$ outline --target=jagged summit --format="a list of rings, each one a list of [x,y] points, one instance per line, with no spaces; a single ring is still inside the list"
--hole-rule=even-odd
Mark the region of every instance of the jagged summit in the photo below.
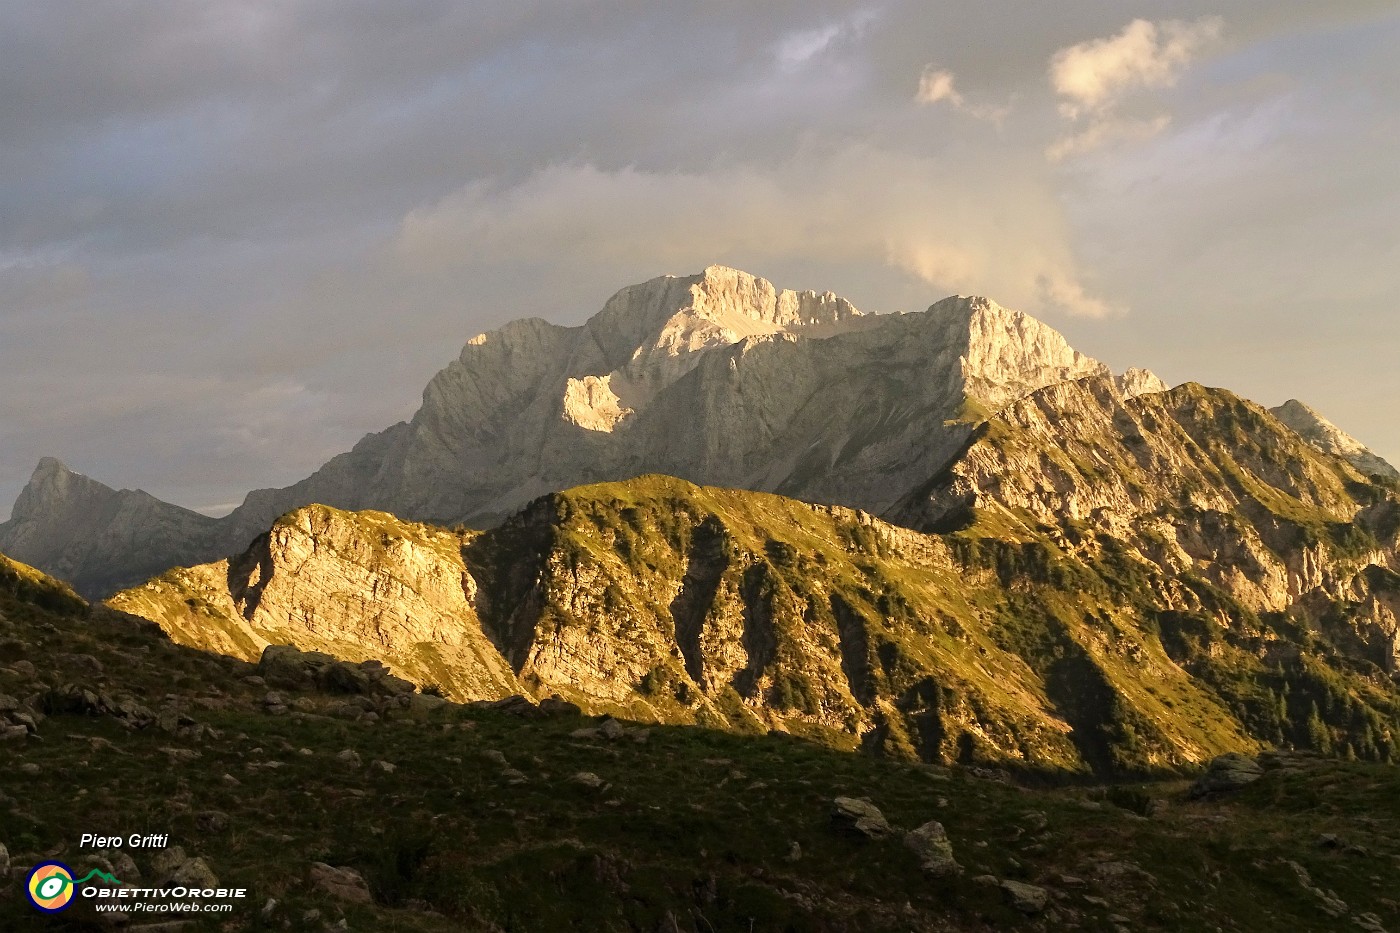
[[[1290,399],[1283,404],[1270,410],[1272,414],[1314,446],[1348,461],[1364,475],[1382,475],[1393,479],[1400,478],[1400,471],[1306,404],[1296,399]]]
[[[835,293],[780,289],[757,275],[712,265],[693,276],[663,276],[621,289],[583,324],[567,327],[536,318],[519,320],[467,341],[459,356],[430,380],[414,418],[368,436],[303,480],[287,488],[255,490],[230,514],[216,520],[130,491],[114,491],[45,457],[0,533],[0,549],[72,582],[86,595],[103,595],[171,566],[239,552],[279,516],[313,502],[350,510],[378,509],[408,520],[488,527],[539,495],[587,483],[660,472],[709,485],[765,491],[884,514],[958,458],[978,420],[1044,387],[1087,378],[1114,378],[1105,365],[1073,349],[1060,333],[1032,316],[979,296],[953,296],[912,314],[865,314]],[[1130,370],[1115,381],[1123,396],[1163,391],[1166,385],[1146,371]]]

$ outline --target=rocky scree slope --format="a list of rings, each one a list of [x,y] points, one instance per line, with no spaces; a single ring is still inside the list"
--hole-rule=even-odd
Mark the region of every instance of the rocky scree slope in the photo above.
[[[238,559],[174,572],[113,597],[111,606],[155,621],[181,642],[254,659],[268,643],[284,642],[354,658],[379,655],[410,681],[438,683],[456,699],[560,695],[590,710],[647,720],[798,733],[838,746],[927,761],[993,764],[1056,772],[1142,773],[1183,768],[1225,752],[1274,742],[1387,760],[1400,733],[1400,696],[1395,685],[1396,505],[1394,491],[1362,481],[1347,464],[1314,452],[1266,413],[1225,393],[1193,387],[1128,399],[1107,377],[1047,388],[981,426],[956,467],[907,506],[907,521],[930,525],[926,535],[854,511],[652,476],[545,496],[490,532],[452,532],[318,506],[291,513]],[[1153,460],[1124,428],[1129,410],[1158,420],[1158,468],[1197,497],[1170,513],[1173,488],[1144,470]],[[1080,419],[1086,447],[1057,444],[1040,417],[1049,406]],[[1192,440],[1186,428],[1226,422],[1233,411],[1254,437]],[[1139,505],[1114,517],[1089,496]],[[1244,456],[1249,444],[1274,451],[1280,464]],[[978,498],[977,483],[1021,483]],[[1105,436],[1094,436],[1089,401],[1098,407]]]
[[[470,340],[457,360],[433,378],[413,419],[372,435],[291,488],[254,491],[234,513],[216,520],[161,503],[143,493],[111,490],[46,459],[0,532],[0,548],[69,580],[88,596],[103,596],[165,568],[235,554],[281,514],[310,503],[387,511],[406,519],[482,527],[500,520],[544,492],[660,471],[701,483],[768,491],[880,513],[947,463],[968,437],[968,419],[1058,381],[1108,372],[1042,323],[983,298],[948,298],[914,315],[864,315],[833,293],[779,291],[761,278],[713,266],[695,277],[664,277],[621,290],[583,326],[565,327],[530,318]],[[1135,371],[1127,377],[1139,392],[1161,387],[1152,375]]]

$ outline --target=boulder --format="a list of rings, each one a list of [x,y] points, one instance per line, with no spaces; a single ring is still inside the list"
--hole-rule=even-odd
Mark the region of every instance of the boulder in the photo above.
[[[430,713],[447,705],[448,701],[441,697],[430,694],[415,694],[410,697],[410,710],[416,713],[425,714]]]
[[[1226,753],[1215,758],[1209,763],[1206,773],[1197,780],[1191,789],[1190,797],[1197,798],[1214,793],[1234,791],[1258,780],[1263,776],[1264,770],[1256,760],[1240,753]]]
[[[155,858],[152,866],[157,884],[204,888],[211,887],[218,887],[218,879],[203,858],[187,856],[183,848],[179,846],[174,846],[160,852]]]
[[[368,904],[372,903],[372,897],[365,879],[357,870],[347,867],[336,867],[320,862],[313,862],[310,869],[310,879],[313,886],[337,899],[352,903]]]
[[[269,645],[264,650],[258,663],[257,673],[269,685],[294,689],[307,689],[313,686],[314,680],[313,670],[304,653],[290,645]]]
[[[527,718],[536,718],[543,715],[539,707],[527,697],[517,694],[493,701],[478,701],[469,705],[473,707],[503,712]]]
[[[360,667],[344,662],[337,662],[327,666],[320,672],[319,683],[326,691],[350,694],[365,694],[371,691],[371,676]]]
[[[888,835],[893,831],[882,812],[867,798],[836,797],[833,802],[832,818],[839,826],[849,829],[868,838],[880,838]]]
[[[1011,880],[1002,880],[1000,886],[1008,900],[1016,909],[1028,914],[1035,914],[1043,911],[1048,902],[1048,890],[1038,886]]]
[[[956,874],[960,868],[954,857],[952,846],[942,824],[936,821],[930,821],[905,835],[904,842],[916,855],[925,874],[934,877],[942,877]]]
[[[582,710],[579,705],[556,696],[552,696],[541,700],[539,704],[539,709],[542,713],[553,716],[582,716]]]

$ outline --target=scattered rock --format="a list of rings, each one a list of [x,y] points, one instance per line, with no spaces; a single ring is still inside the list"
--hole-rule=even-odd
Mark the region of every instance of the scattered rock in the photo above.
[[[1325,891],[1313,883],[1309,873],[1303,866],[1292,860],[1280,859],[1282,863],[1293,871],[1300,887],[1319,900],[1321,909],[1331,917],[1338,918],[1345,916],[1348,911],[1348,906],[1332,891]]]
[[[468,705],[473,708],[492,710],[529,718],[535,718],[545,715],[530,699],[522,695],[517,694],[493,701],[476,701]]]
[[[362,765],[362,760],[358,753],[352,749],[346,748],[337,754],[335,757],[337,761],[353,769],[359,769]]]
[[[867,798],[836,797],[833,802],[833,820],[843,827],[850,829],[868,838],[880,838],[890,834],[892,829],[881,811]]]
[[[290,645],[269,645],[264,650],[258,663],[257,672],[266,684],[293,689],[309,689],[313,684],[314,678],[308,652],[304,653]]]
[[[370,770],[377,771],[387,774],[392,774],[396,769],[396,765],[387,761],[381,760],[373,760],[370,765]]]
[[[332,692],[359,694],[369,693],[371,686],[371,679],[368,673],[362,669],[345,662],[337,662],[326,667],[318,679],[323,688]]]
[[[602,778],[596,774],[591,772],[582,771],[574,774],[570,779],[572,783],[577,784],[586,788],[595,790],[603,788],[605,783]]]
[[[597,740],[602,738],[602,733],[597,727],[583,727],[574,730],[570,733],[570,737],[574,739],[585,740]]]
[[[1191,788],[1190,794],[1191,798],[1199,798],[1210,794],[1237,790],[1259,779],[1265,771],[1256,760],[1245,755],[1231,752],[1218,756],[1209,763],[1206,773],[1199,778]]]
[[[507,767],[500,772],[502,779],[509,785],[520,785],[528,782],[528,777],[518,769]]]
[[[410,709],[414,712],[424,714],[430,713],[447,705],[448,701],[441,697],[429,694],[414,694],[410,699]]]
[[[368,885],[363,876],[353,868],[345,867],[336,867],[320,862],[313,862],[310,869],[310,879],[314,887],[338,899],[352,903],[370,904],[372,900]]]
[[[796,862],[802,860],[803,852],[799,842],[793,841],[790,845],[789,851],[786,857],[786,861],[791,862]]]
[[[214,833],[221,832],[229,827],[230,819],[227,813],[215,810],[209,810],[198,813],[195,818],[197,828],[206,833]]]
[[[187,856],[183,848],[179,846],[174,846],[160,852],[155,858],[152,866],[155,879],[159,884],[170,884],[189,887],[217,887],[219,882],[217,878],[203,858]]]
[[[141,879],[142,875],[138,867],[129,854],[118,850],[111,854],[112,874],[125,884]]]
[[[1378,915],[1370,912],[1363,912],[1352,917],[1352,923],[1367,933],[1387,933],[1382,921]]]
[[[173,747],[161,747],[158,750],[167,756],[172,763],[186,763],[197,759],[201,757],[200,752],[193,749]]]
[[[959,866],[954,857],[953,850],[943,825],[936,821],[931,821],[904,835],[905,844],[918,856],[923,871],[928,875],[935,877],[942,877],[958,873]]]
[[[1035,914],[1043,911],[1048,902],[1048,892],[1042,887],[1012,880],[1003,880],[999,884],[1012,905],[1017,909],[1027,914]]]
[[[7,876],[10,868],[10,856],[7,847],[2,843],[0,843],[0,878]]]
[[[582,716],[582,707],[555,695],[541,700],[539,704],[539,709],[542,713],[552,716]]]
[[[626,731],[622,724],[616,720],[611,718],[607,718],[602,721],[597,728],[599,733],[602,737],[611,741],[617,740],[625,736]]]
[[[508,766],[509,763],[506,757],[501,751],[494,749],[487,749],[482,752],[482,758],[503,767]]]

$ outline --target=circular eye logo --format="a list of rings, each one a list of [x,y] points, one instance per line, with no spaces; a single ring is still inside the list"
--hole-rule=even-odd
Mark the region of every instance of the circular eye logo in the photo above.
[[[28,897],[38,910],[48,913],[57,913],[70,906],[74,898],[74,881],[71,869],[62,863],[50,861],[39,864],[29,874],[26,888]]]

